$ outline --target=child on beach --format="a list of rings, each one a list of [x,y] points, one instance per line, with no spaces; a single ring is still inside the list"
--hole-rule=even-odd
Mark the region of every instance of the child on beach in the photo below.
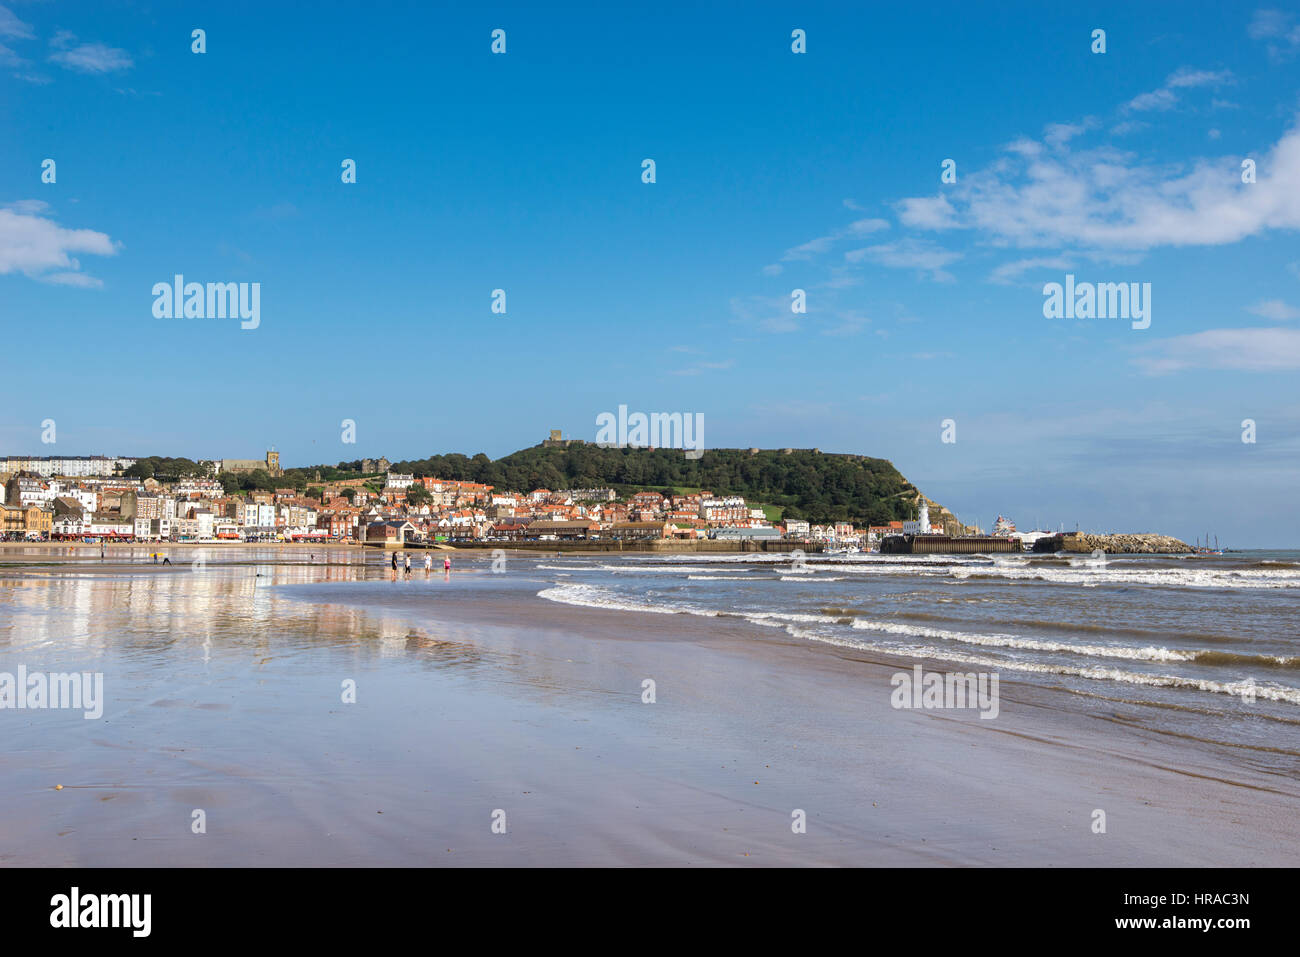
[[[408,552],[405,557],[404,567],[405,577],[409,578],[412,570],[411,562],[411,558]]]
[[[432,569],[432,555],[426,552],[424,564],[426,575],[430,573]]]
[[[449,574],[451,567],[451,562],[449,557],[444,557],[444,571]]]

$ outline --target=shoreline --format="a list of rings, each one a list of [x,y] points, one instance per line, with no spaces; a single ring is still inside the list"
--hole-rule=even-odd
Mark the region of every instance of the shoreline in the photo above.
[[[35,635],[12,629],[9,640],[32,642],[20,655],[48,670],[94,662],[110,694],[103,721],[28,711],[0,758],[0,864],[224,866],[1265,866],[1293,866],[1300,843],[1300,785],[1292,776],[1258,772],[1243,749],[1158,733],[1125,722],[1132,704],[1006,679],[999,715],[892,708],[890,678],[917,665],[937,671],[952,665],[813,642],[736,617],[640,613],[567,605],[537,597],[552,581],[529,571],[495,576],[479,568],[396,581],[369,565],[336,578],[312,565],[271,563],[260,585],[240,566],[213,563],[205,575],[160,578],[119,566],[77,582],[77,569],[35,569],[28,580],[81,589],[81,601],[47,608]],[[159,583],[137,599],[150,615],[113,619],[114,596],[147,580]],[[189,833],[192,809],[207,808],[215,839]],[[339,682],[356,680],[358,703],[339,705]],[[510,816],[507,836],[490,832],[491,815],[500,808]],[[805,811],[807,833],[792,832],[791,814]],[[1092,832],[1097,810],[1106,812],[1107,833]],[[645,679],[655,681],[656,701],[643,702]]]
[[[207,548],[232,551],[281,549],[319,551],[341,549],[360,554],[387,554],[393,551],[458,551],[466,554],[497,550],[524,555],[544,555],[549,552],[573,555],[635,554],[639,555],[724,554],[788,554],[797,549],[811,555],[821,555],[824,543],[795,542],[783,543],[763,543],[783,546],[770,548],[746,548],[731,542],[665,542],[658,547],[637,547],[636,543],[605,543],[607,547],[596,547],[590,542],[533,542],[529,543],[479,542],[435,543],[431,546],[416,543],[383,545],[354,542],[155,542],[151,543],[105,542],[104,548],[115,551],[126,550],[163,554],[170,549]],[[78,541],[56,542],[34,542],[0,542],[0,555],[7,551],[37,548],[48,549],[56,556],[62,549],[99,551],[101,544]],[[1168,552],[1113,552],[1126,558],[1185,558],[1190,553]],[[1073,556],[1081,553],[1066,551],[1051,553],[1026,551],[1008,554],[1012,557],[1049,558],[1053,555]],[[968,557],[968,553],[925,553],[924,558]],[[1276,549],[1227,549],[1224,554],[1240,554],[1251,551],[1272,551]],[[891,555],[875,553],[883,559],[907,559],[909,554]],[[711,547],[695,547],[704,544]]]
[[[559,605],[533,595],[496,603],[439,602],[439,629],[469,629],[489,648],[518,648],[518,621],[527,620],[530,634],[542,630],[551,646],[537,651],[554,665],[575,663],[582,652],[627,659],[626,676],[655,672],[658,692],[677,687],[697,704],[682,715],[681,734],[724,722],[735,730],[726,739],[726,754],[751,752],[753,768],[768,753],[800,754],[806,764],[789,782],[808,781],[802,802],[827,801],[872,860],[847,859],[835,863],[1132,866],[1283,866],[1294,863],[1300,839],[1300,787],[1290,777],[1253,774],[1248,752],[1234,746],[1182,740],[1128,725],[1110,704],[1088,713],[1060,708],[1057,698],[1077,704],[1074,694],[1007,678],[1002,685],[1002,718],[984,722],[973,713],[897,710],[889,706],[890,676],[918,665],[937,672],[951,664],[929,659],[896,658],[799,638],[732,619],[634,613]],[[893,811],[892,836],[882,840],[865,805],[851,799],[881,783],[860,769],[892,764],[882,791]],[[1110,836],[1091,832],[1091,813],[1106,810]],[[589,690],[600,696],[621,693],[605,684],[604,667]],[[752,700],[755,694],[785,700],[774,709]],[[413,632],[431,626],[420,614],[409,620]],[[795,857],[780,862],[791,864],[833,863]],[[624,691],[634,699],[640,683],[630,679]],[[706,780],[685,779],[692,787],[711,787]],[[827,767],[844,773],[840,779],[827,778]],[[772,815],[790,811],[770,804]],[[947,825],[963,822],[954,834]]]

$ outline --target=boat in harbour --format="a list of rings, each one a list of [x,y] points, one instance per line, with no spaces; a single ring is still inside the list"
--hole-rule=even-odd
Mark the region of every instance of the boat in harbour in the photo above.
[[[1207,532],[1203,546],[1198,539],[1196,550],[1196,554],[1209,555],[1224,555],[1224,550],[1218,546],[1217,536],[1214,537],[1214,545],[1212,549],[1209,544],[1210,536]]]

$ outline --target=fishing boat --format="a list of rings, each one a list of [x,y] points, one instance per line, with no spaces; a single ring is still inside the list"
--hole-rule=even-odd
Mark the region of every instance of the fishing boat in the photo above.
[[[844,544],[837,544],[831,541],[823,550],[821,554],[829,556],[851,555],[860,553],[861,549],[858,545],[846,543]]]
[[[1214,546],[1212,549],[1209,544],[1210,536],[1207,532],[1203,546],[1198,538],[1197,542],[1196,553],[1204,555],[1224,555],[1224,550],[1218,546],[1217,536],[1214,537]]]

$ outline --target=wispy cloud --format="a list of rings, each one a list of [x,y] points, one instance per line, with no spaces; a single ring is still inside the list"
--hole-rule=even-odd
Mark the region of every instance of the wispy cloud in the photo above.
[[[939,230],[957,227],[959,223],[956,209],[945,195],[939,195],[930,197],[906,198],[895,204],[902,223],[909,227],[928,230]]]
[[[31,39],[34,35],[32,27],[18,18],[8,7],[0,6],[0,36],[22,39]]]
[[[791,299],[779,297],[751,296],[744,298],[732,298],[729,303],[730,309],[737,322],[754,326],[762,331],[772,333],[782,333],[797,332],[801,328],[796,315],[791,310]]]
[[[106,256],[115,255],[119,247],[106,234],[86,229],[65,229],[43,214],[47,208],[43,201],[25,200],[0,208],[0,275],[19,273],[44,282],[66,285],[97,286],[101,281],[80,272],[80,263],[70,254],[77,253]]]
[[[907,238],[891,243],[872,246],[850,251],[845,254],[845,259],[850,262],[872,261],[891,268],[914,269],[939,282],[948,282],[955,278],[942,267],[962,258],[963,254],[946,249],[931,241],[922,239]]]
[[[1258,161],[1258,182],[1243,185],[1240,176],[1240,157],[1195,160],[1189,169],[1138,163],[1132,154],[1109,147],[1050,153],[1038,142],[1021,139],[1006,146],[1007,155],[985,169],[972,171],[940,195],[901,202],[903,224],[919,228],[973,230],[993,245],[1144,251],[1157,246],[1215,245],[1232,243],[1273,230],[1300,229],[1300,132],[1294,125]],[[945,216],[935,218],[933,211],[942,200]]]
[[[1057,256],[1055,257],[1035,257],[1022,259],[1003,264],[994,269],[989,278],[990,282],[1001,285],[1011,285],[1018,281],[1024,273],[1033,271],[1050,269],[1055,271],[1073,269],[1073,261],[1066,257]]]
[[[66,31],[60,31],[50,40],[50,46],[55,52],[48,57],[49,61],[76,72],[91,74],[100,74],[128,70],[134,65],[131,56],[124,50],[99,43],[78,43],[75,35]]]
[[[1248,37],[1265,42],[1268,55],[1275,62],[1290,59],[1300,48],[1300,26],[1294,14],[1273,9],[1262,9],[1256,11],[1247,29]]]
[[[1190,369],[1212,369],[1259,372],[1290,371],[1300,369],[1300,329],[1267,328],[1217,329],[1156,341],[1146,348],[1150,354],[1136,358],[1135,363],[1149,374],[1158,375]]]
[[[1248,307],[1247,311],[1264,318],[1281,322],[1300,319],[1300,308],[1293,307],[1278,298],[1271,300],[1265,300]]]
[[[1082,121],[1073,124],[1067,123],[1059,123],[1049,124],[1044,131],[1044,140],[1050,147],[1059,148],[1064,146],[1072,139],[1084,133],[1097,128],[1101,124],[1095,117],[1085,117]]]
[[[731,358],[723,361],[707,362],[701,362],[689,367],[669,371],[668,375],[679,376],[695,376],[710,371],[718,371],[732,368],[735,363]]]
[[[872,320],[861,310],[853,309],[834,310],[831,314],[838,324],[823,331],[824,335],[835,337],[845,337],[858,335],[868,326],[872,324]]]
[[[786,251],[780,259],[784,262],[809,260],[828,251],[838,242],[848,239],[859,238],[890,227],[888,221],[878,218],[869,218],[855,221],[844,227],[824,236],[816,238]]]
[[[1183,68],[1170,75],[1163,86],[1157,90],[1136,96],[1126,104],[1125,109],[1131,111],[1163,111],[1172,109],[1180,102],[1182,90],[1207,86],[1220,86],[1233,81],[1233,75],[1229,70],[1215,71],[1197,70]]]

